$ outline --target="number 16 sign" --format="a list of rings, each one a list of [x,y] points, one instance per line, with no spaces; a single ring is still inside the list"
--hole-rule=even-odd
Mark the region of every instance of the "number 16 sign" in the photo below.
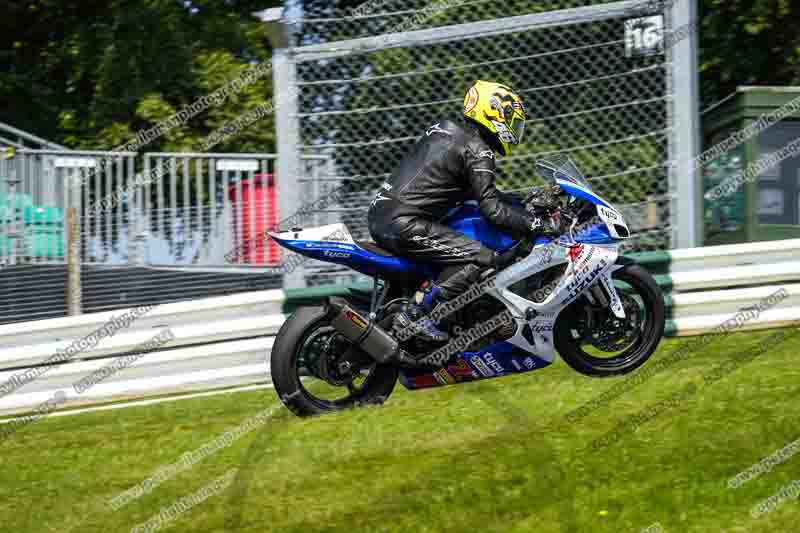
[[[625,20],[625,38],[626,56],[630,57],[648,55],[654,55],[663,53],[663,18],[661,15],[651,16]]]

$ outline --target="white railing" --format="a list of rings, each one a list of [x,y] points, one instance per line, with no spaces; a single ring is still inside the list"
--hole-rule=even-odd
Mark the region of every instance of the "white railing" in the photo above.
[[[43,365],[53,355],[132,310],[125,310],[0,326],[0,414],[35,408],[61,390],[72,404],[91,403],[129,397],[199,390],[269,381],[267,362],[274,336],[285,320],[281,307],[285,298],[282,290],[270,290],[238,295],[159,305],[123,329],[90,345],[59,365]],[[150,353],[79,394],[72,386],[79,379],[136,351],[141,345],[168,328],[174,337],[160,350]],[[25,370],[33,370],[38,376],[31,381],[21,380]],[[6,395],[3,386],[10,381],[14,384],[12,392]]]
[[[707,270],[737,266],[776,264],[790,262],[795,263],[795,267],[799,270],[798,261],[800,261],[800,238],[787,240],[693,248],[675,250],[668,252],[672,259],[670,270],[673,274],[684,272],[698,272]]]

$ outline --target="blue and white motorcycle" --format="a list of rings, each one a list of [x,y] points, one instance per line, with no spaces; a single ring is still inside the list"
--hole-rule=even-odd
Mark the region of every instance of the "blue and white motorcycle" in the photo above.
[[[568,228],[560,238],[515,241],[483,220],[476,205],[466,204],[446,219],[444,223],[512,259],[500,272],[489,271],[470,291],[432,312],[441,328],[450,332],[451,340],[443,347],[420,341],[412,332],[395,329],[395,316],[425,281],[437,275],[436,267],[396,256],[371,243],[353,240],[344,224],[270,234],[281,246],[308,257],[347,266],[374,279],[372,291],[351,290],[346,297],[331,297],[319,305],[299,307],[283,325],[271,350],[271,375],[279,397],[297,416],[308,416],[365,404],[382,403],[389,397],[398,378],[408,390],[460,383],[532,371],[550,365],[558,354],[576,371],[591,376],[625,375],[646,362],[654,352],[664,332],[665,312],[663,295],[649,272],[618,253],[618,244],[631,235],[621,213],[597,194],[568,157],[554,161],[538,161],[537,171],[560,187],[558,206],[551,211]]]

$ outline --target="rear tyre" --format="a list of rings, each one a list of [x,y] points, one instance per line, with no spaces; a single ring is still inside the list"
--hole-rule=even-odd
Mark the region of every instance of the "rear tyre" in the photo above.
[[[588,337],[597,331],[581,330],[581,326],[586,324],[587,300],[579,298],[560,314],[554,329],[554,342],[557,350],[567,364],[575,370],[585,375],[596,377],[604,377],[628,374],[646,362],[655,351],[663,335],[665,324],[665,308],[663,294],[651,274],[638,265],[628,265],[612,273],[615,284],[622,283],[627,287],[626,292],[629,302],[635,301],[639,307],[635,337],[621,352],[610,357],[600,357],[585,350],[592,340]],[[631,314],[626,307],[627,320],[631,319]]]
[[[358,388],[352,383],[337,382],[333,384],[327,383],[320,374],[315,357],[320,356],[318,346],[330,346],[330,339],[338,334],[331,327],[324,307],[299,307],[284,324],[277,335],[271,351],[271,371],[273,383],[280,399],[295,415],[302,417],[322,414],[368,404],[382,404],[393,391],[398,375],[398,369],[390,365],[380,365],[373,362],[360,371],[359,378],[364,381]],[[336,394],[340,391],[344,396],[330,399],[315,391],[323,390]],[[354,349],[351,344],[344,345],[342,340],[337,338],[337,347],[345,347],[339,353]],[[367,354],[360,352],[358,358],[364,361],[372,361]]]

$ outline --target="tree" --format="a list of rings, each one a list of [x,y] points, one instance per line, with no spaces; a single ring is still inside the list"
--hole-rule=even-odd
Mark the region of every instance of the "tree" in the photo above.
[[[186,105],[220,87],[244,69],[260,61],[270,61],[271,52],[262,25],[251,13],[280,4],[277,0],[182,0],[151,0],[140,2],[74,2],[63,0],[35,0],[4,5],[0,41],[0,119],[73,148],[113,149]],[[148,145],[149,150],[193,149],[205,135],[271,97],[271,76],[266,76],[217,108],[212,108]],[[274,145],[273,125],[267,120],[257,127],[250,128],[216,149],[273,151]]]
[[[800,2],[793,0],[700,0],[699,6],[700,20],[700,77],[703,100],[709,105],[733,93],[739,85],[800,85],[800,34],[797,30],[797,22],[800,18]]]

